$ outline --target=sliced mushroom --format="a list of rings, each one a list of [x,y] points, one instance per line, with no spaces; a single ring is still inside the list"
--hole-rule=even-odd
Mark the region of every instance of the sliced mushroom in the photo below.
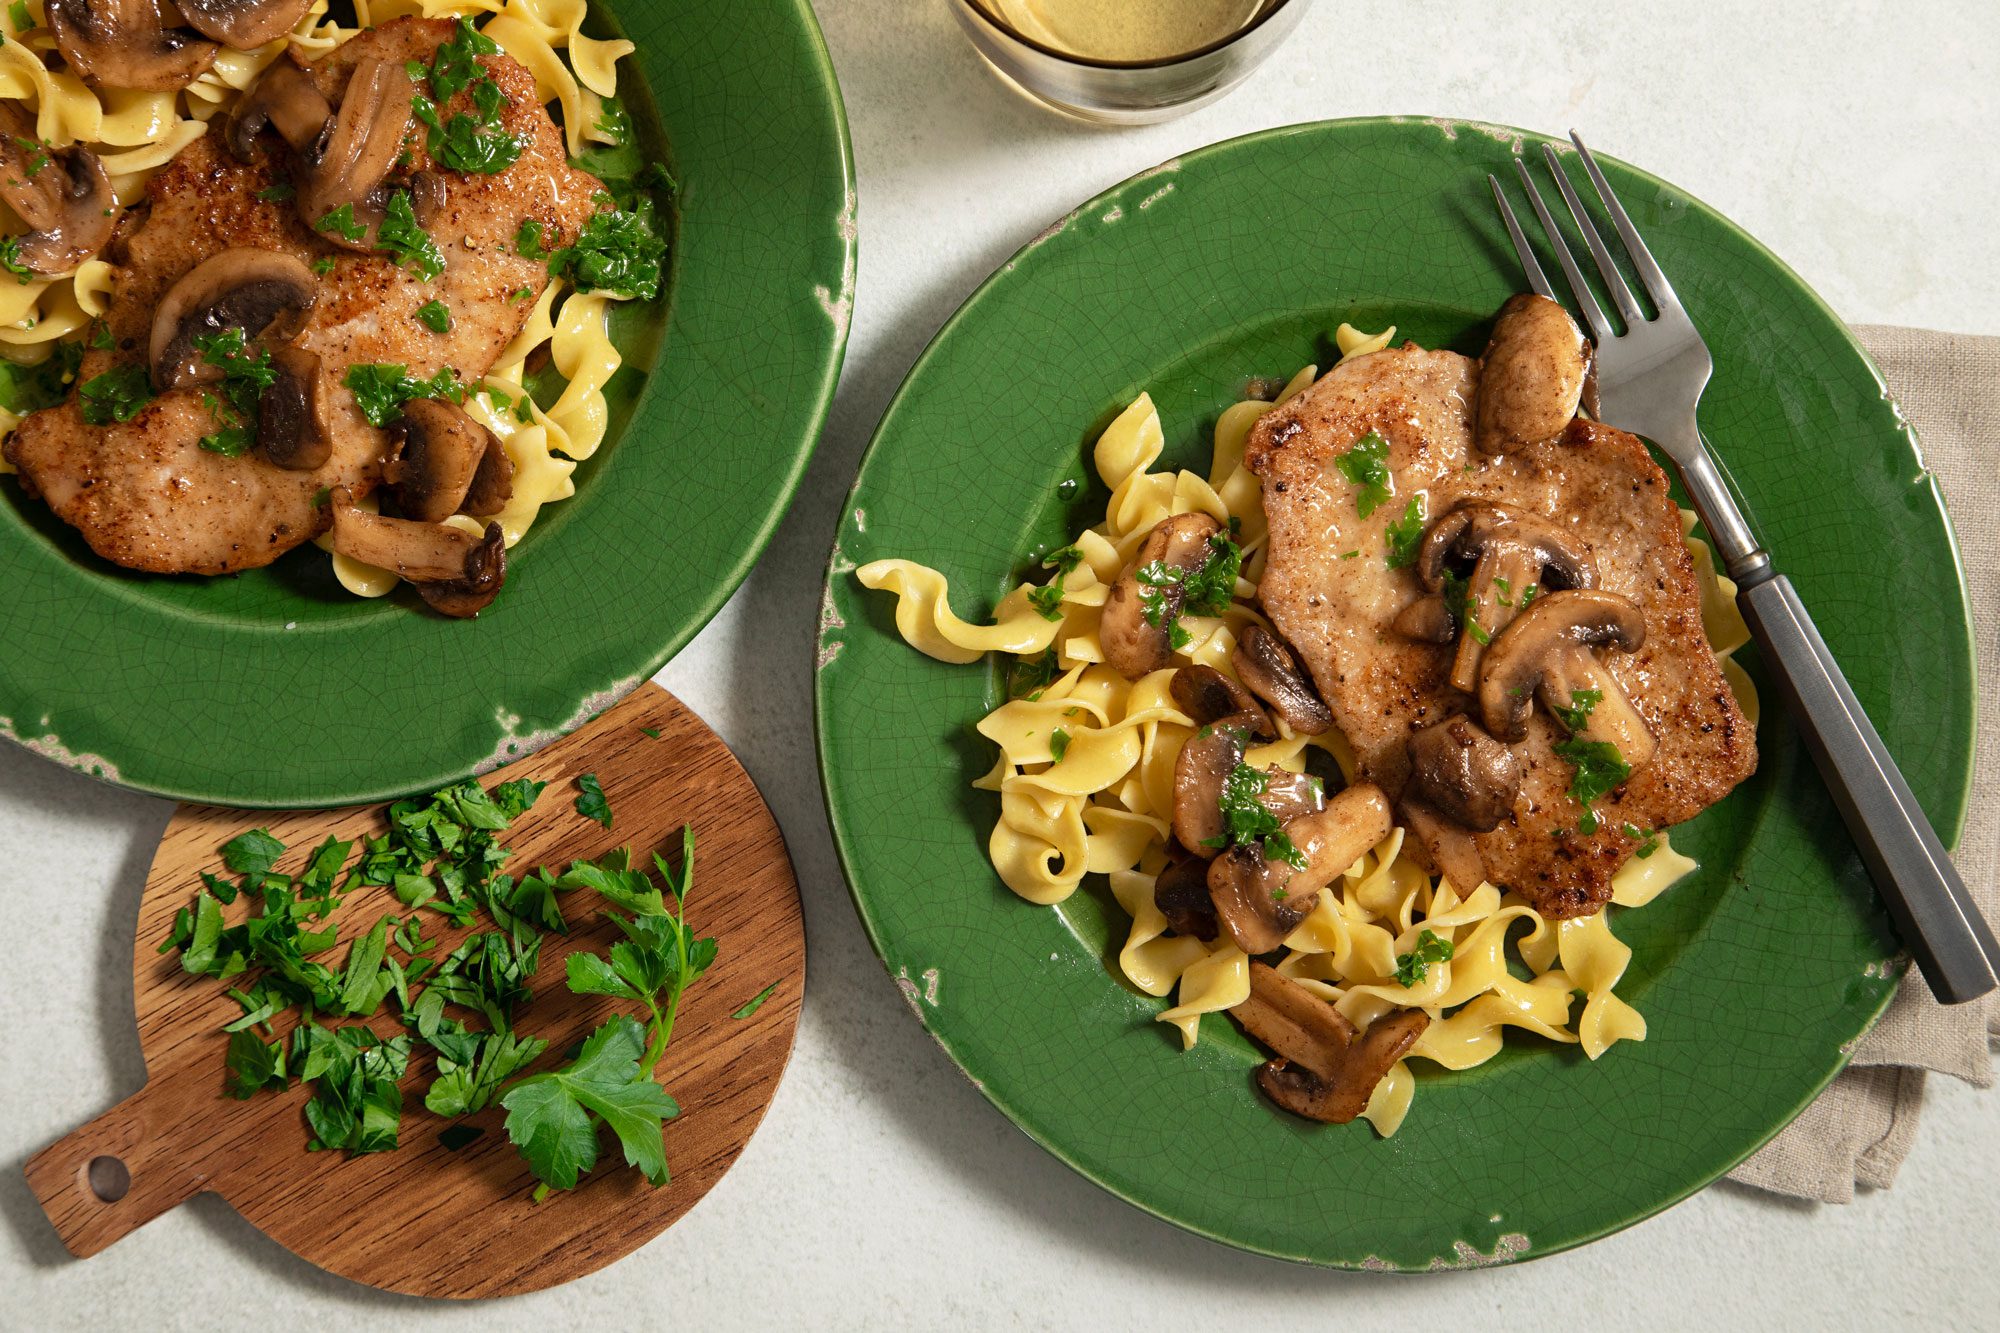
[[[1499,313],[1482,362],[1475,420],[1475,446],[1486,454],[1509,454],[1558,437],[1577,413],[1590,365],[1589,344],[1563,307],[1552,299],[1524,292],[1509,298]]]
[[[186,29],[168,26],[168,18],[179,15],[173,5],[155,0],[48,0],[46,18],[62,59],[86,82],[96,87],[167,92],[185,87],[213,64],[219,47]]]
[[[1211,666],[1193,665],[1175,671],[1170,688],[1176,706],[1199,726],[1207,726],[1225,717],[1254,718],[1250,735],[1261,741],[1276,740],[1278,732],[1253,695],[1241,684]]]
[[[1260,714],[1241,714],[1222,717],[1185,742],[1176,760],[1173,828],[1180,845],[1203,859],[1214,856],[1223,847],[1229,832],[1220,806],[1229,777],[1243,761],[1244,752]],[[1255,799],[1281,823],[1321,808],[1324,799],[1319,780],[1283,769],[1256,770],[1263,784]]]
[[[174,0],[185,21],[203,35],[237,50],[251,50],[283,37],[292,29],[311,6],[313,0]]]
[[[455,405],[431,399],[412,399],[404,405],[401,451],[384,468],[384,479],[393,486],[398,506],[405,517],[434,524],[459,511],[491,447],[498,445],[489,431]]]
[[[1408,1052],[1428,1026],[1429,1016],[1420,1009],[1395,1009],[1378,1018],[1362,1033],[1328,1002],[1259,961],[1250,966],[1250,996],[1230,1012],[1251,1035],[1271,1047],[1278,1057],[1258,1069],[1258,1086],[1279,1106],[1304,1117],[1326,1123],[1347,1124],[1364,1112],[1377,1085]]]
[[[487,443],[466,495],[460,507],[460,512],[479,517],[487,517],[500,513],[512,499],[513,490],[514,464],[497,437],[487,431]]]
[[[1245,685],[1275,711],[1295,735],[1319,735],[1333,726],[1333,718],[1289,646],[1257,624],[1246,626],[1232,653],[1232,666]]]
[[[1270,857],[1256,845],[1238,844],[1210,863],[1207,884],[1220,926],[1240,949],[1253,956],[1276,949],[1315,907],[1323,887],[1352,867],[1363,854],[1387,835],[1393,823],[1389,803],[1379,787],[1361,784],[1341,792],[1318,811],[1300,815],[1284,822],[1284,832],[1304,859],[1304,868]]]
[[[309,268],[293,255],[251,247],[236,247],[211,256],[175,282],[155,310],[149,345],[149,360],[154,386],[160,391],[220,380],[222,369],[208,364],[194,340],[233,329],[242,331],[246,343],[283,343],[298,335],[309,317],[317,297],[317,284]]]
[[[1441,875],[1453,885],[1468,893],[1487,879],[1483,859],[1472,834],[1467,828],[1423,802],[1406,796],[1398,808],[1399,817],[1423,854],[1416,859],[1432,863],[1425,867]],[[1406,853],[1415,849],[1407,841],[1404,846]]]
[[[1196,512],[1163,518],[1147,536],[1134,559],[1114,585],[1103,610],[1100,625],[1100,642],[1107,663],[1131,680],[1170,665],[1172,655],[1171,629],[1177,621],[1185,595],[1184,580],[1202,567],[1213,552],[1209,541],[1223,530],[1209,515]],[[1151,583],[1141,575],[1157,566],[1176,572]],[[1149,619],[1145,603],[1151,596],[1156,613]]]
[[[257,443],[266,458],[277,467],[309,472],[323,466],[331,454],[332,431],[323,414],[323,397],[320,391],[320,357],[296,345],[283,345],[270,351],[270,365],[276,376],[259,397]]]
[[[296,204],[305,223],[330,242],[357,251],[373,250],[387,202],[386,180],[403,148],[415,87],[402,64],[370,57],[357,63],[333,120],[318,144],[307,155],[307,168],[299,184]],[[320,226],[343,207],[350,208],[359,234],[350,234],[335,226]]]
[[[1219,929],[1214,907],[1207,885],[1207,862],[1190,856],[1180,856],[1170,862],[1156,879],[1154,893],[1155,904],[1175,933],[1207,941],[1215,940]]]
[[[17,107],[0,107],[0,201],[4,201],[30,229],[17,239],[14,261],[34,273],[51,276],[70,272],[104,248],[113,233],[119,211],[106,170],[96,154],[79,145],[59,148],[42,145],[35,136],[35,122]]]
[[[1554,523],[1540,516],[1480,501],[1468,501],[1435,521],[1419,549],[1416,569],[1426,588],[1435,593],[1445,586],[1448,561],[1454,558],[1475,562],[1465,586],[1461,629],[1450,683],[1468,694],[1475,689],[1484,648],[1529,601],[1547,588],[1587,588],[1596,585],[1596,569],[1588,554],[1574,548]]]
[[[1412,769],[1408,793],[1471,831],[1492,831],[1511,814],[1522,783],[1522,769],[1512,750],[1461,713],[1412,733],[1407,746]]]
[[[1559,591],[1538,599],[1496,638],[1486,657],[1477,697],[1486,730],[1508,741],[1523,738],[1536,694],[1560,721],[1563,711],[1580,707],[1579,691],[1599,692],[1585,723],[1575,734],[1583,740],[1614,744],[1624,762],[1635,768],[1651,760],[1657,742],[1620,686],[1591,649],[1596,644],[1632,653],[1645,644],[1646,628],[1638,606],[1622,596],[1599,590]]]
[[[489,604],[505,582],[505,539],[498,523],[489,523],[479,537],[454,526],[370,514],[354,506],[351,494],[344,486],[333,491],[331,538],[334,549],[342,555],[392,572],[415,585],[426,602],[442,614],[454,617],[472,617]]]
[[[249,161],[257,155],[256,140],[266,126],[275,129],[293,151],[303,153],[319,140],[333,116],[332,107],[297,58],[289,51],[271,64],[231,111],[225,125],[225,143],[239,160]]]

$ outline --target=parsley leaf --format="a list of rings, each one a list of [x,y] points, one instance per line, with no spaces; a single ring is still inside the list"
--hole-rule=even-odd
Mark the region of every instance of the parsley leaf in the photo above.
[[[39,275],[19,258],[19,254],[23,241],[23,236],[15,235],[0,238],[0,268],[14,275],[18,285],[30,285]]]
[[[1200,566],[1191,573],[1157,560],[1137,569],[1135,576],[1142,589],[1140,600],[1142,615],[1154,628],[1168,627],[1171,647],[1177,650],[1191,641],[1191,636],[1178,624],[1181,614],[1220,615],[1231,605],[1242,558],[1241,549],[1227,536],[1219,533],[1209,539],[1210,551]]]
[[[627,1162],[640,1168],[650,1183],[661,1186],[669,1179],[661,1128],[663,1121],[678,1114],[678,1105],[640,1066],[645,1041],[643,1027],[629,1015],[619,1014],[604,1022],[587,1040],[574,1064],[524,1079],[502,1096],[508,1134],[537,1177],[547,1185],[567,1190],[595,1165],[598,1156],[597,1119],[610,1126],[619,1138]]]
[[[1357,441],[1349,450],[1335,457],[1334,462],[1345,477],[1357,488],[1356,505],[1358,515],[1365,519],[1393,495],[1393,479],[1387,464],[1388,444],[1379,433],[1372,430]]]
[[[1070,734],[1065,728],[1057,727],[1052,730],[1051,737],[1051,751],[1054,763],[1060,763],[1065,756],[1071,740]]]
[[[1454,944],[1439,937],[1430,928],[1423,928],[1414,951],[1397,955],[1395,975],[1398,984],[1406,988],[1414,987],[1425,979],[1429,964],[1449,962],[1454,954]]]
[[[780,983],[774,982],[766,987],[751,999],[732,1013],[730,1017],[736,1020],[742,1020],[753,1016],[778,989]]]
[[[233,872],[248,876],[261,876],[270,870],[285,850],[285,845],[265,829],[257,828],[241,834],[224,844],[220,851],[225,865]]]
[[[1056,570],[1059,578],[1066,576],[1080,566],[1083,560],[1082,554],[1078,547],[1072,544],[1053,551],[1039,562],[1042,568]]]
[[[550,252],[544,244],[544,237],[547,231],[546,225],[538,219],[528,218],[522,222],[516,234],[514,244],[517,253],[524,258],[538,260],[547,258]]]
[[[649,198],[640,197],[628,208],[615,208],[595,213],[584,226],[575,243],[549,256],[550,273],[569,279],[580,292],[606,291],[619,298],[651,300],[657,296],[662,278],[662,265],[669,245],[656,229],[654,205]]]
[[[336,260],[330,256],[324,256],[312,262],[311,269],[315,275],[323,276],[333,271],[336,265]]]
[[[1008,686],[1010,696],[1017,697],[1024,696],[1035,697],[1062,674],[1056,650],[1052,645],[1037,658],[1017,660],[1010,668]]]
[[[343,382],[353,394],[357,406],[372,425],[385,426],[401,417],[403,403],[415,398],[430,398],[462,403],[467,392],[454,367],[445,366],[428,379],[412,378],[404,365],[391,363],[356,363],[349,366]]]
[[[8,10],[13,30],[16,34],[27,32],[36,26],[32,19],[25,0],[13,0]]]
[[[23,365],[0,357],[0,407],[18,416],[61,402],[81,363],[83,348],[72,341],[57,342],[48,356],[34,365]]]
[[[1627,780],[1632,771],[1614,744],[1600,741],[1595,742],[1572,739],[1555,746],[1552,752],[1573,765],[1575,770],[1567,792],[1570,796],[1586,807]]]
[[[574,806],[578,813],[600,823],[605,829],[611,829],[613,822],[613,813],[602,789],[598,777],[593,773],[586,773],[576,778],[576,784],[581,794],[575,799]]]
[[[383,221],[377,232],[375,248],[391,255],[399,265],[408,267],[425,281],[433,280],[441,274],[445,266],[442,252],[433,238],[417,223],[409,191],[396,191],[389,196]]]
[[[1031,607],[1046,620],[1053,622],[1063,619],[1061,604],[1064,593],[1062,577],[1058,577],[1046,585],[1029,588],[1027,599]]]
[[[213,333],[195,335],[192,342],[206,364],[222,371],[221,400],[204,393],[204,402],[221,429],[199,440],[200,447],[230,457],[240,456],[255,442],[262,393],[277,380],[268,349],[247,347],[244,332],[235,326]]]
[[[291,183],[282,181],[257,191],[254,197],[263,202],[283,202],[293,199],[296,194],[296,187]]]
[[[81,415],[86,423],[99,426],[132,420],[154,399],[149,372],[144,365],[124,364],[85,381],[80,387]]]
[[[367,234],[367,227],[357,220],[352,204],[343,204],[323,215],[314,225],[316,230],[334,234],[349,242],[361,240]]]
[[[1386,530],[1386,559],[1389,569],[1404,568],[1415,564],[1424,535],[1425,511],[1424,496],[1418,495],[1410,500],[1401,517],[1390,524]]]
[[[225,1065],[231,1077],[229,1090],[232,1097],[246,1100],[265,1087],[284,1087],[288,1081],[284,1042],[266,1042],[253,1031],[246,1027],[232,1032],[225,1058]]]
[[[453,322],[449,309],[441,300],[433,299],[422,304],[415,312],[416,319],[434,332],[441,334],[449,332]]]
[[[1587,727],[1590,716],[1596,705],[1602,701],[1603,693],[1597,689],[1572,690],[1570,706],[1553,705],[1552,710],[1566,729],[1572,733],[1581,732]]]
[[[1258,799],[1268,786],[1268,777],[1264,771],[1240,761],[1225,778],[1218,802],[1226,832],[1204,844],[1219,851],[1233,844],[1257,844],[1268,859],[1284,862],[1297,870],[1306,869],[1309,863],[1305,855],[1284,832],[1275,815]]]
[[[615,147],[625,144],[632,133],[632,124],[629,113],[624,109],[619,99],[615,96],[602,99],[600,116],[594,128],[603,141]]]

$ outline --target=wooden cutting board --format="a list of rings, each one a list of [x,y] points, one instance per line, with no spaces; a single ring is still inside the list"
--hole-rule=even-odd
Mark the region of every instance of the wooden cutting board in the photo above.
[[[137,1093],[27,1162],[27,1181],[71,1252],[88,1257],[197,1192],[216,1192],[275,1241],[327,1270],[389,1291],[468,1299],[522,1292],[566,1282],[621,1258],[671,1225],[711,1189],[741,1152],[772,1098],[792,1047],[805,981],[803,917],[794,874],[777,824],[746,772],[707,725],[664,690],[649,683],[571,735],[481,780],[532,779],[550,784],[500,840],[515,852],[507,868],[558,867],[629,844],[639,865],[656,849],[677,865],[683,823],[694,826],[698,842],[688,924],[719,942],[716,964],[685,993],[673,1037],[656,1074],[683,1109],[664,1129],[671,1182],[656,1190],[627,1165],[607,1131],[596,1170],[575,1189],[532,1202],[535,1180],[502,1129],[504,1112],[494,1104],[469,1120],[485,1133],[456,1152],[438,1142],[446,1123],[421,1104],[434,1064],[425,1054],[411,1058],[398,1149],[379,1153],[307,1152],[303,1084],[238,1102],[225,1093],[225,1025],[242,1013],[221,982],[183,972],[177,952],[157,953],[177,910],[193,901],[203,869],[223,874],[218,848],[241,831],[265,826],[289,848],[275,869],[292,874],[325,835],[355,840],[384,831],[382,805],[285,814],[182,805],[165,831],[141,900],[134,955],[135,1011],[149,1079]],[[593,893],[582,889],[562,898],[572,934],[546,937],[533,998],[517,1015],[521,1030],[551,1039],[542,1069],[623,1005],[609,999],[572,995],[563,983],[565,955],[577,948],[602,951],[619,936]],[[385,913],[407,915],[388,888],[356,888],[335,915],[340,941],[320,961],[343,964],[348,944]],[[610,831],[575,811],[576,776],[597,773],[615,815]],[[418,909],[441,958],[465,934],[428,909]],[[402,1030],[391,999],[369,1024],[385,1036]],[[773,982],[777,990],[747,1019],[731,1016]],[[233,923],[246,911],[242,897],[224,915]]]

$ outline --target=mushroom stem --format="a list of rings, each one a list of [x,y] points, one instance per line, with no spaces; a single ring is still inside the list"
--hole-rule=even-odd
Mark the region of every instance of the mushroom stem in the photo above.
[[[320,139],[334,111],[309,74],[289,52],[272,63],[231,111],[225,126],[225,142],[236,158],[247,161],[256,155],[256,138],[267,125],[275,129],[293,151],[302,153]]]
[[[335,117],[313,157],[297,194],[297,206],[306,225],[334,244],[363,252],[373,250],[387,205],[379,192],[403,146],[415,88],[401,64],[370,57],[356,64]],[[355,224],[361,229],[359,235],[320,225],[343,207],[350,207]]]
[[[1590,649],[1598,644],[1632,653],[1644,645],[1647,628],[1637,606],[1625,597],[1604,591],[1578,589],[1550,593],[1537,600],[1496,638],[1484,661],[1477,694],[1486,731],[1506,741],[1525,737],[1528,717],[1537,697],[1563,725],[1583,739],[1613,743],[1626,763],[1636,768],[1653,758],[1658,743],[1618,683]]]
[[[1229,1011],[1252,1036],[1272,1049],[1279,1057],[1260,1067],[1256,1078],[1261,1089],[1284,1110],[1325,1123],[1346,1124],[1362,1114],[1381,1079],[1405,1056],[1428,1026],[1429,1016],[1421,1009],[1397,1009],[1380,1016],[1363,1033],[1326,1001],[1260,961],[1250,963],[1250,997]]]

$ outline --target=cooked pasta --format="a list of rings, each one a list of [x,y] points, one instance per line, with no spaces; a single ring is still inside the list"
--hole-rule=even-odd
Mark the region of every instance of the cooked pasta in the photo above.
[[[587,0],[354,0],[355,27],[344,27],[328,16],[328,0],[316,0],[290,34],[253,51],[221,50],[211,68],[178,93],[99,90],[43,60],[55,47],[42,0],[0,8],[0,98],[33,111],[39,136],[52,146],[86,145],[100,156],[121,205],[142,200],[149,177],[207,129],[288,45],[316,58],[361,30],[402,16],[469,18],[534,76],[540,96],[554,107],[572,156],[595,144],[616,144],[621,136],[607,122],[607,101],[617,95],[617,63],[635,48],[627,41],[586,36]],[[466,409],[499,438],[516,467],[513,499],[498,517],[509,547],[522,538],[544,505],[571,496],[575,462],[589,458],[603,442],[609,417],[604,388],[623,361],[609,334],[611,291],[575,292],[553,278],[518,335],[503,353]],[[109,306],[115,270],[99,258],[62,277],[16,281],[0,273],[0,357],[24,367],[46,364],[60,343],[80,338]],[[398,582],[390,572],[333,555],[334,574],[345,589],[361,597],[382,596]],[[535,402],[523,380],[531,358],[542,350],[565,383],[548,407]],[[0,236],[22,232],[25,224],[0,202]],[[0,441],[20,422],[0,393]],[[0,456],[0,473],[13,470]]]
[[[1208,473],[1154,470],[1166,442],[1153,400],[1143,393],[1098,437],[1092,463],[1110,495],[1103,522],[1078,535],[1046,593],[1024,583],[1002,598],[989,625],[970,624],[952,611],[946,579],[934,569],[896,558],[859,567],[862,584],[895,593],[897,630],[914,648],[942,661],[968,664],[991,652],[1012,653],[1034,688],[987,713],[977,729],[999,749],[994,767],[974,784],[1001,797],[988,852],[1001,880],[1021,898],[1045,906],[1064,902],[1088,874],[1103,875],[1130,922],[1116,964],[1134,988],[1172,1002],[1155,1016],[1195,1046],[1204,1016],[1241,1006],[1250,996],[1250,959],[1223,934],[1211,943],[1171,931],[1153,890],[1168,861],[1177,758],[1197,727],[1174,703],[1170,684],[1184,663],[1232,675],[1231,652],[1247,624],[1269,625],[1245,602],[1254,598],[1268,540],[1259,480],[1243,465],[1245,441],[1256,418],[1314,382],[1318,369],[1308,365],[1271,398],[1239,401],[1218,418]],[[1632,954],[1613,934],[1608,912],[1558,922],[1489,883],[1463,887],[1425,873],[1403,852],[1405,831],[1398,827],[1331,884],[1285,942],[1277,970],[1323,998],[1361,1029],[1395,1008],[1422,1008],[1431,1021],[1406,1056],[1376,1086],[1363,1114],[1384,1137],[1401,1125],[1417,1085],[1409,1066],[1418,1060],[1459,1071],[1492,1058],[1511,1029],[1579,1047],[1593,1061],[1618,1042],[1644,1040],[1645,1019],[1615,993]],[[1105,664],[1098,623],[1111,587],[1156,523],[1198,510],[1229,526],[1244,554],[1234,598],[1220,616],[1183,615],[1175,665],[1130,682]],[[1691,539],[1710,639],[1754,722],[1755,699],[1727,656],[1749,638],[1726,581],[1718,578],[1706,547]],[[1622,911],[1643,907],[1694,867],[1661,833],[1617,873],[1611,901]],[[1352,780],[1354,759],[1336,729],[1307,738],[1279,721],[1277,741],[1249,747],[1242,760],[1255,768],[1303,771],[1309,747],[1320,747]],[[1393,327],[1373,336],[1342,324],[1335,341],[1344,358],[1381,350],[1393,339]],[[1407,962],[1429,941],[1446,959],[1415,970]]]

